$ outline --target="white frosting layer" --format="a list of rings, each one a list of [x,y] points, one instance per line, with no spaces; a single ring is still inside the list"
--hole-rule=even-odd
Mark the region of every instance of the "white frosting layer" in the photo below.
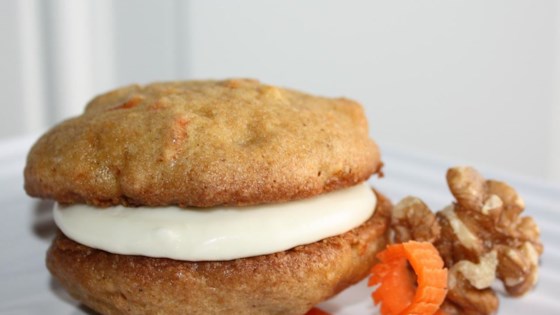
[[[216,207],[207,209],[170,207],[152,208],[143,207],[131,208],[120,206],[105,208],[98,208],[81,204],[66,206],[55,204],[54,211],[55,222],[65,235],[82,244],[117,254],[172,258],[177,260],[198,261],[228,260],[272,253],[285,250],[346,232],[362,224],[373,214],[376,204],[376,197],[367,184],[361,184],[353,187],[302,200],[276,204],[270,204],[246,207]]]

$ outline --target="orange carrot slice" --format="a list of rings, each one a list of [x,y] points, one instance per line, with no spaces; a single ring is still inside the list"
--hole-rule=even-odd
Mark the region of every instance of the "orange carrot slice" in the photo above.
[[[381,303],[381,314],[388,315],[408,314],[431,315],[435,313],[443,302],[447,292],[447,270],[443,268],[443,262],[437,250],[431,243],[410,241],[405,243],[391,245],[377,255],[380,262],[372,268],[368,286],[380,285],[372,294],[375,305]],[[406,263],[411,265],[416,275],[416,282]]]
[[[314,307],[308,311],[305,315],[330,315],[330,314],[318,308]]]

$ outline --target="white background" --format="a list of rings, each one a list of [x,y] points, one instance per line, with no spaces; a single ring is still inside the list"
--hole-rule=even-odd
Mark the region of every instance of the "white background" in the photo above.
[[[551,0],[455,1],[446,0],[370,1],[184,1],[2,0],[0,4],[0,139],[40,131],[63,119],[80,113],[87,101],[96,94],[124,84],[177,79],[243,77],[253,77],[268,83],[295,88],[313,93],[354,98],[365,106],[371,126],[371,133],[382,146],[395,146],[445,157],[455,161],[491,167],[560,183],[560,110],[558,90],[558,2]]]

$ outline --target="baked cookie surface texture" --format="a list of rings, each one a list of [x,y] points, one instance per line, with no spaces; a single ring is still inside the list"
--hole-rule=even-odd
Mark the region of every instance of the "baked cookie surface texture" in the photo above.
[[[54,199],[62,203],[84,203],[102,206],[122,204],[129,205],[161,206],[170,205],[205,207],[220,205],[243,205],[279,202],[309,197],[362,182],[381,169],[378,147],[368,136],[367,121],[359,103],[343,98],[324,98],[266,85],[253,80],[227,80],[223,81],[196,81],[157,83],[144,86],[129,86],[98,96],[90,102],[82,115],[63,122],[46,133],[33,147],[29,155],[25,172],[25,189],[31,196]]]

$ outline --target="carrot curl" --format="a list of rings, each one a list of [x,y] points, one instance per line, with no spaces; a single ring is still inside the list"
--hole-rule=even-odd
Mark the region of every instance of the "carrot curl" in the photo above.
[[[429,315],[436,313],[447,295],[447,269],[443,268],[443,262],[437,249],[430,242],[421,242],[412,241],[404,243],[390,245],[376,256],[381,261],[372,268],[368,286],[379,285],[372,294],[375,305],[380,304],[381,315],[404,315],[408,314]],[[409,268],[409,263],[413,270],[413,275]]]

